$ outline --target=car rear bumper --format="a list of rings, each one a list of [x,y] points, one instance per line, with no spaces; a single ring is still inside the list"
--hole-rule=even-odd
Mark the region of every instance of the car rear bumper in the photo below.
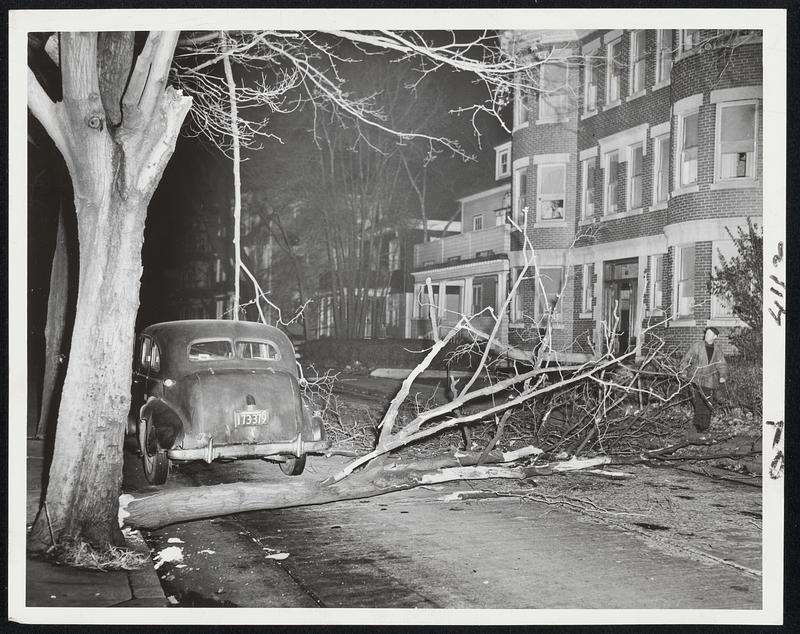
[[[187,449],[172,449],[167,452],[169,458],[175,460],[203,460],[209,463],[218,458],[253,457],[262,457],[280,455],[302,456],[308,453],[320,453],[326,451],[330,445],[329,440],[304,441],[299,434],[294,440],[285,442],[220,445],[215,445],[211,439],[206,447]]]

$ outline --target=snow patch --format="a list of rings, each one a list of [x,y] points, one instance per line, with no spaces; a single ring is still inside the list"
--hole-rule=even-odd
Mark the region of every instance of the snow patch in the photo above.
[[[471,490],[466,490],[462,491],[457,491],[441,497],[437,498],[438,501],[450,502],[454,501],[458,501],[462,500],[463,495],[471,493]]]
[[[268,559],[280,560],[284,560],[289,557],[289,553],[276,553],[264,556]]]
[[[215,554],[215,550],[205,549],[204,550],[200,550],[197,554]]]
[[[161,567],[164,563],[173,562],[179,562],[183,561],[183,553],[181,548],[176,546],[171,546],[161,550],[153,557],[154,563],[154,568],[157,569]]]
[[[119,496],[118,517],[118,524],[121,529],[124,525],[124,521],[130,514],[127,510],[128,504],[135,499],[133,495],[128,494],[124,494]]]
[[[168,543],[185,543],[184,541],[179,538],[176,537],[172,537],[167,540]]]

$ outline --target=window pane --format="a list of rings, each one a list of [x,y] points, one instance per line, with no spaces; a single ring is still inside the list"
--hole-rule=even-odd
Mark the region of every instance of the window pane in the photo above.
[[[543,194],[561,194],[564,190],[564,166],[541,166],[540,171],[541,184],[540,191]]]
[[[686,148],[697,146],[698,142],[698,114],[696,113],[685,117],[684,122],[683,147]]]
[[[657,202],[667,201],[669,188],[669,166],[670,148],[668,135],[658,138],[659,150],[658,160],[659,170],[657,184]]]
[[[270,360],[280,360],[280,354],[277,348],[273,343],[265,341],[237,341],[237,355],[243,359]]]
[[[193,361],[216,360],[229,359],[233,358],[233,350],[230,341],[224,340],[216,340],[212,341],[192,342],[189,347],[189,359]]]
[[[560,305],[555,303],[561,290],[563,273],[561,268],[555,268],[551,269],[540,269],[539,276],[536,286],[537,308],[537,316],[541,316],[547,313],[551,310],[555,313],[560,313]]]
[[[447,285],[445,291],[446,294],[445,299],[445,309],[451,317],[461,313],[461,295],[462,287],[455,285]]]

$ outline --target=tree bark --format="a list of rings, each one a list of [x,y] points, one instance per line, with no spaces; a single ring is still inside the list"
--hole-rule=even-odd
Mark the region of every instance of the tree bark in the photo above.
[[[68,211],[62,201],[59,208],[57,234],[51,270],[45,332],[45,370],[42,390],[41,407],[36,433],[38,439],[44,438],[48,431],[52,431],[52,422],[57,414],[61,386],[64,379],[70,334],[70,325],[68,321],[68,308],[72,307],[74,296],[71,292],[71,272],[76,263],[70,261],[70,250],[68,245],[67,216]]]
[[[530,476],[530,470],[505,466],[473,466],[481,456],[478,452],[413,461],[404,464],[394,461],[385,461],[379,466],[373,465],[343,481],[331,484],[316,480],[293,479],[280,482],[245,482],[169,490],[144,494],[139,497],[124,494],[120,499],[120,516],[126,527],[152,529],[169,524],[242,512],[321,504],[344,500],[366,498],[415,487],[456,480],[495,479],[522,479]],[[497,451],[490,453],[486,461],[499,463],[536,453],[535,447],[529,450],[507,454]]]
[[[64,540],[79,539],[100,547],[122,541],[117,518],[119,492],[122,476],[122,446],[130,398],[130,366],[142,268],[141,255],[147,206],[172,152],[191,101],[165,85],[178,33],[151,33],[130,77],[113,66],[103,65],[103,77],[128,83],[121,104],[122,124],[114,126],[115,112],[106,112],[100,95],[119,94],[100,83],[97,50],[113,54],[132,45],[132,39],[102,42],[99,50],[97,33],[63,33],[60,54],[64,101],[53,104],[33,77],[29,75],[29,107],[55,141],[67,164],[74,190],[79,246],[79,280],[70,356],[58,417],[54,452],[44,504],[32,528],[28,547],[41,550]]]

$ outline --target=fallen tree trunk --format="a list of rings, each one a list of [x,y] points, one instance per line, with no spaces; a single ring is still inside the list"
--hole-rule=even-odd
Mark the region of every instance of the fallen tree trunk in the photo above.
[[[293,479],[264,482],[244,482],[168,490],[138,497],[127,495],[120,496],[120,525],[136,528],[152,529],[173,523],[250,511],[313,505],[353,499],[366,498],[425,485],[457,480],[474,480],[499,478],[522,479],[531,476],[531,470],[506,466],[474,466],[481,457],[480,452],[465,452],[452,455],[403,462],[400,458],[384,460],[354,474],[346,480],[330,484],[319,480]],[[513,452],[492,451],[483,462],[506,464],[542,451],[534,447],[527,447]]]

